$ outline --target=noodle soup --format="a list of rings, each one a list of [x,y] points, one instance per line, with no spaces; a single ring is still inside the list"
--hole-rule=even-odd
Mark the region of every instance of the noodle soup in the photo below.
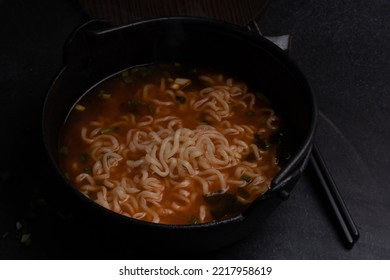
[[[64,125],[59,145],[60,166],[69,181],[83,194],[100,205],[123,215],[144,221],[167,224],[190,224],[205,223],[230,217],[243,211],[250,203],[268,190],[272,179],[278,172],[283,160],[289,157],[288,152],[281,156],[280,149],[283,141],[282,120],[277,116],[268,99],[260,92],[237,80],[215,70],[176,65],[153,65],[131,68],[106,79],[91,89],[73,106]]]

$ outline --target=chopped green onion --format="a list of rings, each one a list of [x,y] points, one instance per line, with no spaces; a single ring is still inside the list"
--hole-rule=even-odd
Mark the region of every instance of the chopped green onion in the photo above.
[[[171,73],[165,70],[162,72],[162,73],[165,78],[171,78],[172,77]]]
[[[101,90],[98,95],[99,98],[105,99],[109,99],[111,96],[111,94],[108,94],[104,91],[106,90]]]
[[[255,112],[253,111],[247,111],[246,115],[247,114],[249,116],[254,116]]]
[[[186,98],[182,96],[176,96],[176,100],[181,104],[185,104],[186,102]]]
[[[102,136],[102,134],[107,134],[114,131],[118,130],[120,128],[117,126],[113,126],[115,127],[111,127],[104,129],[103,129],[99,132]]]
[[[256,92],[255,94],[257,98],[261,100],[267,104],[268,105],[272,104],[271,103],[271,101],[263,94],[265,93],[260,92]]]
[[[193,224],[198,224],[199,222],[198,218],[195,216],[191,216],[190,219],[190,223]]]
[[[132,74],[136,73],[140,70],[137,68],[132,68],[130,71]]]
[[[81,112],[86,110],[86,107],[80,104],[76,104],[74,108],[76,110]]]
[[[88,158],[88,154],[84,153],[85,154],[80,155],[79,160],[82,162],[86,162],[87,161],[89,157]]]
[[[133,106],[137,106],[141,104],[141,100],[137,99],[132,99],[128,101],[129,104]]]
[[[155,111],[152,105],[148,104],[147,103],[147,108],[150,114],[153,115],[155,114]]]
[[[240,179],[245,181],[249,183],[252,179],[250,176],[246,175],[242,175],[240,178]]]
[[[8,237],[9,233],[10,232],[6,232],[2,234],[2,238],[4,239]]]
[[[59,153],[62,155],[67,155],[69,152],[69,147],[65,146],[63,146],[59,149]]]
[[[70,177],[68,172],[65,172],[64,175],[67,180],[70,180]]]
[[[23,226],[18,220],[15,225],[15,226],[18,231],[22,229]]]
[[[88,167],[84,169],[84,173],[91,174],[92,172],[92,168],[90,167]]]
[[[20,242],[25,245],[27,246],[31,245],[31,234],[23,234],[21,237]]]
[[[140,68],[140,72],[139,72],[141,76],[142,77],[146,77],[150,75],[151,73],[151,69],[148,67],[142,67],[144,68]]]
[[[122,80],[127,84],[131,84],[133,81],[132,77],[127,77]]]
[[[132,83],[133,81],[132,77],[130,76],[128,71],[125,71],[121,73],[121,75],[123,79],[124,82],[128,84]],[[133,73],[133,69],[132,68],[131,73]]]
[[[174,63],[174,66],[179,67],[181,67],[181,64],[179,63]]]
[[[199,71],[195,68],[192,68],[191,71],[191,72],[195,74]]]

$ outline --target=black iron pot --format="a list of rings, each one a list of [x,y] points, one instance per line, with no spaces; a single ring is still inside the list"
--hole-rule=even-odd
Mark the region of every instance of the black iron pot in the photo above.
[[[177,17],[147,20],[113,28],[107,22],[97,21],[88,22],[76,30],[64,48],[64,66],[52,84],[45,101],[43,113],[43,139],[52,165],[59,178],[54,191],[60,193],[64,189],[71,192],[72,202],[81,204],[88,219],[100,225],[114,235],[112,242],[131,247],[139,245],[144,249],[162,248],[174,252],[185,252],[189,253],[209,251],[225,246],[244,237],[256,227],[261,227],[262,222],[283,200],[287,199],[306,165],[311,148],[311,144],[316,122],[316,108],[313,95],[304,77],[297,67],[285,53],[272,43],[239,27],[226,23],[208,19]],[[161,225],[135,220],[112,212],[92,202],[66,181],[58,167],[57,157],[59,136],[62,125],[71,107],[86,91],[106,77],[132,66],[153,63],[172,63],[175,62],[186,62],[213,66],[233,73],[249,84],[260,85],[277,106],[283,118],[287,119],[290,132],[292,157],[272,182],[270,191],[258,199],[243,214],[229,219],[206,224],[192,225]]]

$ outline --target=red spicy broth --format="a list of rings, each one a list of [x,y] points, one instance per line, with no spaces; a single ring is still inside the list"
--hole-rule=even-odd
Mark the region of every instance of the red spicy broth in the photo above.
[[[141,66],[128,69],[104,80],[85,94],[73,107],[64,125],[59,145],[60,165],[70,182],[86,196],[106,208],[129,217],[151,222],[167,224],[188,224],[205,223],[235,215],[247,207],[251,202],[269,189],[271,180],[280,170],[278,152],[282,137],[282,121],[264,95],[248,85],[214,69],[184,66],[175,64]]]

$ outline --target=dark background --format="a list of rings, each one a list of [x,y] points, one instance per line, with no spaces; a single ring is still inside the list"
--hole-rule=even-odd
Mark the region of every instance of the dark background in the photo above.
[[[390,259],[390,198],[389,191],[390,143],[390,0],[319,1],[309,0],[273,0],[257,22],[265,35],[293,34],[290,55],[305,74],[317,98],[320,113],[316,141],[360,231],[360,239],[351,250],[343,246],[335,221],[322,192],[309,169],[297,185],[290,199],[284,203],[265,221],[259,221],[259,227],[245,240],[217,252],[197,257],[215,259]],[[45,189],[57,187],[49,184],[52,173],[47,168],[40,138],[40,118],[44,97],[52,80],[62,66],[62,48],[73,29],[88,19],[76,0],[0,0],[0,221],[0,259],[63,259],[98,258],[107,259],[151,257],[130,249],[111,249],[109,241],[95,237],[95,229],[70,212],[64,212],[45,196]]]

